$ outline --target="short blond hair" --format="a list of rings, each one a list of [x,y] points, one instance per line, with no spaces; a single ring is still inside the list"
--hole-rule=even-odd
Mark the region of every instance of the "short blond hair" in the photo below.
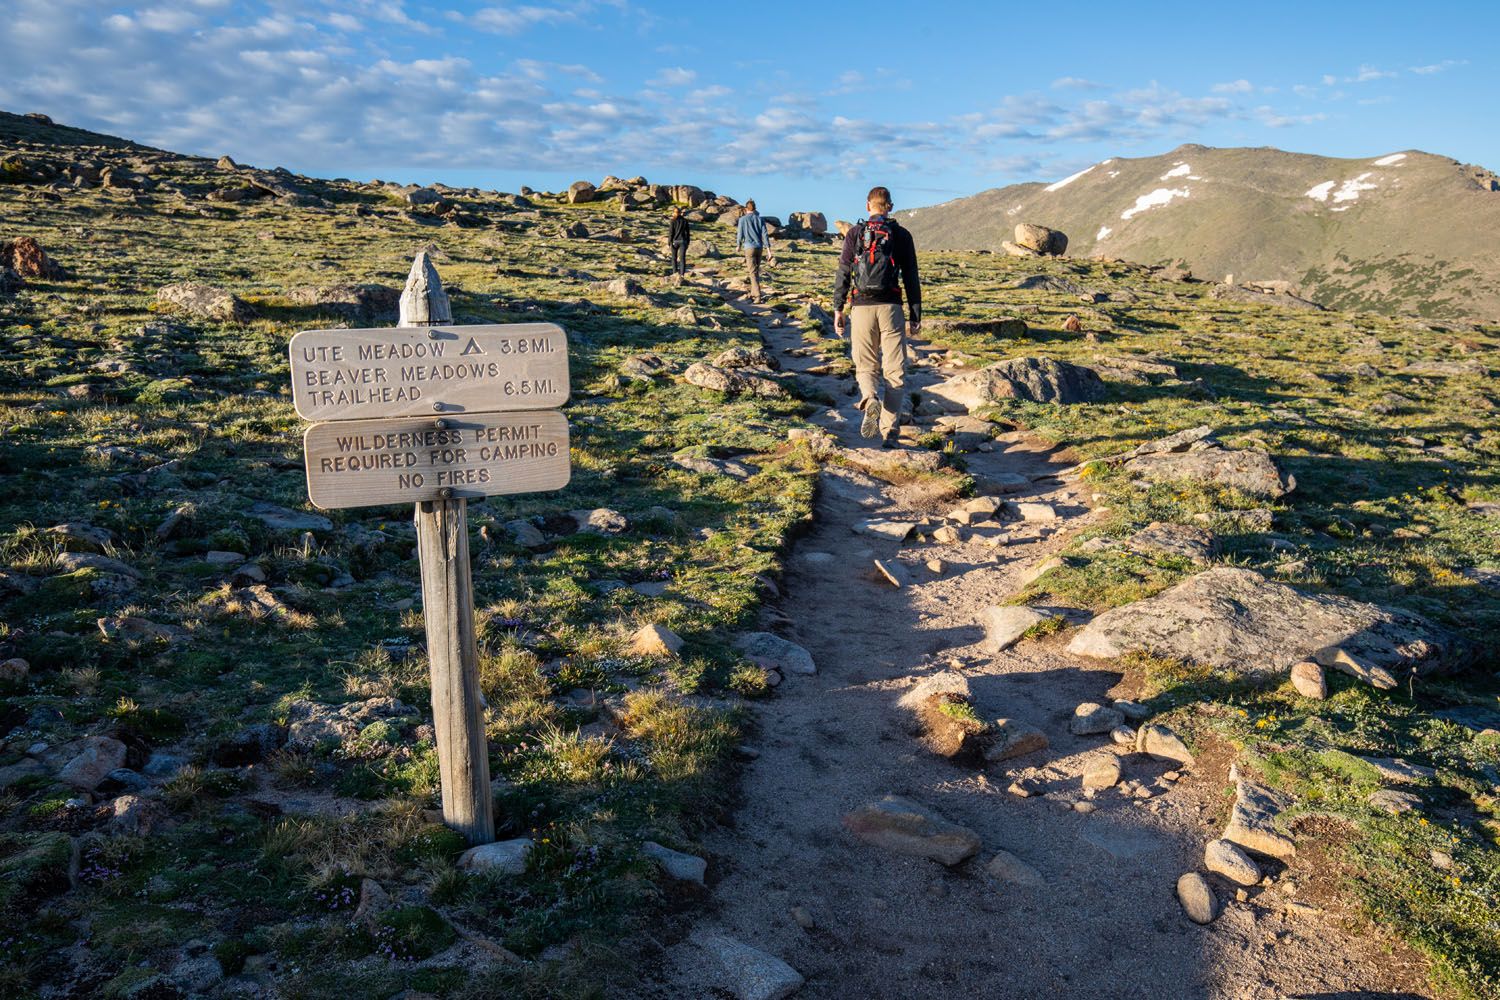
[[[881,186],[871,188],[867,196],[868,205],[880,212],[889,212],[893,206],[891,194],[888,188]]]

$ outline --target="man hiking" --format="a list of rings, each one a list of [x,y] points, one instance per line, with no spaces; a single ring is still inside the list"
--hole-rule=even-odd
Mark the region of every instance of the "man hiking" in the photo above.
[[[672,257],[672,274],[685,276],[687,265],[687,253],[690,240],[689,223],[685,216],[681,207],[676,206],[670,222],[669,241]]]
[[[890,192],[886,187],[873,187],[867,195],[868,219],[853,226],[845,236],[834,289],[835,332],[843,332],[845,304],[849,304],[851,351],[861,398],[856,407],[863,412],[860,431],[865,438],[881,437],[883,448],[895,447],[902,408],[905,378],[907,324],[902,314],[903,285],[912,336],[918,335],[921,321],[921,291],[914,243],[910,233],[888,215],[893,207]]]
[[[760,270],[765,255],[771,245],[765,222],[759,214],[754,200],[747,200],[745,204],[746,213],[738,219],[737,227],[736,250],[743,249],[745,253],[752,300],[757,303],[764,301],[760,284]]]

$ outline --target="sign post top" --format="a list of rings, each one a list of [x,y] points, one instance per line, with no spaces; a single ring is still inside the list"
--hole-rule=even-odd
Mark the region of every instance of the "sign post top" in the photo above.
[[[309,420],[340,420],[556,408],[566,402],[569,394],[568,347],[565,331],[554,323],[309,330],[294,335],[289,346],[294,403],[299,416]]]

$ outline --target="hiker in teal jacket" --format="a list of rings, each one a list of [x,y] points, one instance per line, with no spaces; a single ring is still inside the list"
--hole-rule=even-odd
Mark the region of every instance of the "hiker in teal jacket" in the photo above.
[[[764,221],[757,211],[753,199],[745,203],[746,213],[739,218],[737,225],[736,249],[742,249],[745,253],[752,300],[759,303],[764,301],[760,285],[760,269],[764,256],[771,246],[771,241]]]

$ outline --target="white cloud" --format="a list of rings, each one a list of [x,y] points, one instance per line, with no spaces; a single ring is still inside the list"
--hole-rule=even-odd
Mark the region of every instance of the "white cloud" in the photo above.
[[[1094,90],[1102,89],[1103,85],[1088,79],[1070,76],[1066,76],[1053,80],[1050,86],[1054,89]]]
[[[1410,67],[1408,71],[1420,75],[1430,75],[1443,72],[1449,69],[1468,65],[1468,60],[1445,59],[1439,63]]]
[[[1232,94],[1246,94],[1254,91],[1254,87],[1247,79],[1239,79],[1231,82],[1215,84],[1212,88],[1213,93]]]
[[[660,70],[647,84],[652,86],[675,87],[689,86],[697,80],[698,74],[692,70],[680,67],[671,67]]]
[[[515,6],[493,6],[480,9],[470,16],[469,22],[482,30],[500,34],[512,35],[538,25],[567,23],[579,20],[579,12],[570,8],[519,5]]]

